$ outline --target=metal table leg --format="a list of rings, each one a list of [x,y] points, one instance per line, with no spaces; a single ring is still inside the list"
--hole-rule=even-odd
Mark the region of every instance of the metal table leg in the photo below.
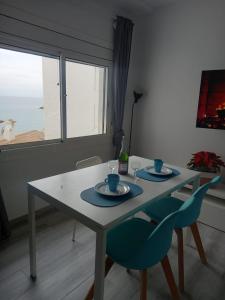
[[[28,188],[28,203],[29,223],[29,244],[30,264],[30,276],[32,280],[36,280],[36,237],[35,213],[35,201],[34,196],[30,190]]]
[[[95,279],[94,296],[94,300],[103,300],[104,298],[104,282],[105,268],[105,264],[106,244],[106,232],[103,230],[96,232],[96,247],[95,266]]]
[[[200,184],[200,176],[198,177],[193,181],[193,185],[192,192],[193,193],[199,188]]]

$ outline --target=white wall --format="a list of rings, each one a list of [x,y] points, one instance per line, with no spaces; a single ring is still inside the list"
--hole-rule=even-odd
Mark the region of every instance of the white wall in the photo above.
[[[225,131],[221,130],[195,128],[201,75],[201,70],[225,69],[225,36],[224,32],[225,24],[224,14],[225,10],[225,0],[193,0],[185,1],[155,11],[148,21],[143,23],[143,31],[139,38],[139,65],[134,82],[144,91],[145,95],[136,108],[135,144],[133,146],[133,153],[149,157],[160,157],[166,161],[180,165],[185,165],[193,153],[200,150],[213,151],[225,158]]]
[[[69,1],[56,1],[50,0],[46,1],[24,0],[19,1],[13,0],[1,1],[0,6],[0,12],[14,17],[59,31],[63,33],[75,36],[81,40],[74,40],[68,37],[60,36],[53,32],[49,32],[20,22],[16,22],[8,18],[0,16],[0,42],[7,42],[13,40],[15,44],[21,45],[42,50],[46,47],[54,52],[59,54],[60,47],[65,46],[68,54],[75,55],[79,59],[93,60],[96,55],[96,61],[100,63],[103,56],[103,62],[112,60],[112,26],[113,18],[120,12],[107,4],[103,6],[99,1],[99,5],[94,5],[92,1]],[[0,153],[0,183],[9,217],[11,219],[18,217],[27,213],[27,203],[26,182],[36,179],[75,169],[75,162],[86,157],[94,155],[99,155],[105,160],[112,158],[112,138],[109,134],[108,136],[96,136],[78,139],[76,142],[69,141],[65,143],[22,150],[15,150]],[[83,40],[91,42],[92,44],[85,43]],[[55,48],[49,44],[55,44]],[[130,17],[123,12],[124,16]],[[25,41],[20,38],[26,37]],[[6,33],[11,33],[9,37]],[[36,40],[31,43],[31,39]],[[43,41],[42,45],[38,42]],[[104,47],[98,47],[99,44]],[[38,207],[44,204],[40,203]]]
[[[123,126],[125,133],[125,141],[128,150],[129,144],[130,126],[132,105],[134,100],[133,91],[142,92],[147,93],[144,89],[142,76],[145,71],[145,67],[143,64],[143,53],[145,52],[146,46],[144,41],[146,29],[146,24],[147,20],[146,16],[142,16],[141,19],[136,22],[134,28],[134,32],[132,42],[132,48],[131,52],[128,79],[126,98],[124,116],[124,122]],[[139,104],[135,105],[134,116],[132,139],[131,145],[134,147],[130,148],[132,149],[134,154],[137,150],[135,146],[135,122],[138,116],[137,111]],[[142,97],[140,101],[144,101]]]
[[[33,180],[69,171],[74,170],[76,161],[88,157],[95,155],[100,155],[105,160],[109,159],[112,155],[111,138],[109,137],[92,136],[92,137],[85,138],[73,143],[70,142],[53,145],[45,146],[23,150],[11,151],[5,152],[0,154],[0,180],[7,211],[10,219],[14,219],[27,213],[27,192],[26,183]],[[37,208],[42,207],[45,203],[37,200]]]

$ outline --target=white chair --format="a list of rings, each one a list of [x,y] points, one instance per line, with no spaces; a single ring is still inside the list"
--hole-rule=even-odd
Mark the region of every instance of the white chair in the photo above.
[[[77,170],[80,169],[87,167],[89,167],[100,164],[103,162],[101,158],[98,156],[92,156],[94,157],[90,157],[86,159],[82,160],[76,162],[76,168]],[[75,242],[76,226],[76,220],[74,223],[73,235],[72,236],[72,241]]]
[[[88,158],[77,162],[76,164],[76,168],[77,170],[80,169],[87,167],[88,167],[100,164],[102,163],[102,159],[98,156],[94,156],[89,158]]]

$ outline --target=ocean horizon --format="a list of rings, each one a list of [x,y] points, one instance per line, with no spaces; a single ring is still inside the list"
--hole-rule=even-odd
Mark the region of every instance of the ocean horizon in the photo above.
[[[33,130],[39,130],[39,131],[44,129],[44,114],[43,109],[40,109],[40,107],[43,107],[43,98],[31,97],[24,97],[4,96],[0,96],[0,120],[5,121],[9,119],[12,119],[16,121],[15,126],[15,134],[26,132]],[[1,123],[0,126],[1,128]]]

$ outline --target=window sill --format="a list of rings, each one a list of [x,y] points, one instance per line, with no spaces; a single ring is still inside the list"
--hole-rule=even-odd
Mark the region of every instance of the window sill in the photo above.
[[[78,152],[82,152],[83,149],[97,146],[103,148],[107,145],[112,146],[112,136],[109,134],[102,134],[100,135],[88,136],[84,137],[74,138],[70,138],[64,141],[60,140],[38,142],[31,145],[26,144],[14,145],[16,147],[10,148],[0,149],[0,163],[3,162],[17,160],[25,160],[32,157],[35,161],[40,157],[50,155],[61,155],[68,152],[73,151],[74,153]]]
[[[76,143],[94,140],[98,139],[113,137],[109,134],[105,133],[101,134],[99,134],[86,136],[70,138],[68,138],[64,140],[58,139],[42,141],[24,143],[16,144],[4,145],[0,146],[0,152],[11,151],[27,150],[36,148],[45,147],[53,145],[67,144]]]

